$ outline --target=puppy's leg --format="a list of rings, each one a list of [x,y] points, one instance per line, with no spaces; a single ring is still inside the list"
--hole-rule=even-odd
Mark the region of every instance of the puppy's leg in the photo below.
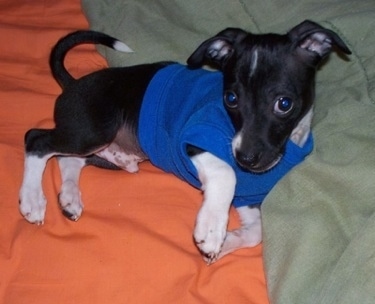
[[[218,259],[238,249],[244,248],[253,247],[259,244],[262,240],[261,214],[259,206],[244,206],[236,209],[239,214],[241,222],[241,227],[238,229],[232,231],[228,231],[221,251],[218,257]]]
[[[27,132],[25,136],[25,168],[23,182],[20,191],[20,212],[30,223],[43,224],[45,214],[46,200],[42,188],[42,177],[48,159],[57,155],[90,155],[96,151],[108,145],[108,144],[114,136],[109,132],[106,138],[94,137],[87,137],[86,130],[73,128],[75,124],[70,121],[74,115],[64,116],[67,121],[66,127],[57,128],[49,130],[43,129],[32,129]],[[67,173],[68,176],[73,176],[75,173]],[[97,134],[96,129],[90,134]],[[71,129],[67,128],[72,125]],[[80,211],[75,210],[76,213]]]
[[[192,157],[192,162],[197,169],[204,193],[204,198],[202,206],[197,216],[194,234],[194,238],[197,246],[204,256],[205,261],[209,264],[216,260],[220,252],[226,233],[228,221],[228,214],[231,203],[233,199],[236,181],[235,173],[231,167],[226,163],[208,152],[204,152]]]
[[[86,164],[85,158],[75,157],[59,157],[58,161],[61,173],[62,180],[62,184],[61,189],[59,195],[59,203],[61,207],[63,214],[68,218],[72,220],[77,221],[81,215],[83,208],[83,204],[81,200],[81,193],[79,189],[79,180],[80,174],[82,169]]]
[[[46,199],[43,192],[42,187],[42,178],[48,159],[52,157],[55,154],[47,154],[41,157],[30,153],[26,153],[25,157],[23,182],[20,191],[20,211],[27,221],[39,225],[43,224],[46,208]]]

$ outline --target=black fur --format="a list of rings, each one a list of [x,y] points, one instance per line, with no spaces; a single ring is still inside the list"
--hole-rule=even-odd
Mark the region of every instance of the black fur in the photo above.
[[[140,107],[147,85],[157,71],[169,63],[158,63],[133,67],[105,69],[88,75],[66,85],[63,92],[57,99],[54,114],[55,128],[51,130],[32,129],[26,135],[26,153],[35,153],[40,156],[55,152],[63,155],[76,154],[84,156],[89,155],[113,141],[119,129],[126,123],[126,128],[131,131],[133,140],[137,143],[136,136]]]

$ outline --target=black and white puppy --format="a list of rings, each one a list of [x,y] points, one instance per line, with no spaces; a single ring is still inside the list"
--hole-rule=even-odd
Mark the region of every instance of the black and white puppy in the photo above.
[[[188,77],[210,79],[204,84],[205,97],[218,94],[220,100],[213,104],[212,112],[222,108],[226,114],[213,123],[220,127],[225,124],[230,125],[223,135],[208,136],[197,144],[188,141],[184,147],[193,171],[195,170],[198,181],[195,185],[203,190],[204,200],[197,217],[194,233],[195,242],[209,264],[220,257],[239,248],[254,246],[261,242],[261,222],[259,206],[261,200],[237,207],[243,225],[238,230],[227,232],[228,211],[236,193],[236,187],[247,175],[261,176],[278,168],[288,150],[288,141],[302,148],[309,138],[314,96],[315,74],[318,66],[334,47],[346,54],[351,52],[337,34],[310,21],[304,21],[284,35],[272,34],[256,35],[237,28],[228,28],[201,44],[188,60],[189,69],[184,67],[184,73],[198,73]],[[62,177],[62,183],[59,200],[64,215],[73,220],[78,220],[83,208],[78,183],[81,169],[88,164],[111,169],[121,168],[129,172],[138,172],[138,162],[148,159],[153,160],[141,137],[142,131],[151,140],[166,131],[153,127],[148,131],[143,131],[143,125],[169,111],[169,107],[162,110],[151,104],[149,111],[144,110],[150,86],[159,87],[158,83],[154,84],[159,74],[172,67],[173,63],[165,62],[128,67],[104,69],[76,80],[68,73],[63,64],[64,58],[69,49],[81,43],[93,43],[102,44],[120,51],[131,52],[130,48],[120,41],[101,33],[89,31],[79,31],[62,38],[52,50],[50,62],[52,73],[63,89],[56,102],[54,117],[56,125],[54,129],[30,129],[25,136],[25,171],[20,193],[20,211],[27,221],[38,224],[44,223],[46,200],[42,188],[42,176],[48,159],[57,155]],[[216,154],[205,148],[205,143],[211,140],[215,142],[222,142],[229,147],[230,160],[221,158],[221,149]],[[169,135],[158,144],[151,144],[163,158],[164,150],[173,150],[175,146],[167,149]],[[221,72],[209,72],[198,68],[208,63],[218,68]],[[177,101],[180,114],[185,111],[185,100]],[[172,125],[180,118],[175,113],[167,124]],[[194,140],[204,134],[204,130],[195,132]],[[189,84],[176,82],[182,91]],[[218,86],[209,87],[211,77]],[[150,117],[145,117],[142,111],[147,111]],[[245,187],[251,188],[256,186],[248,183]],[[206,112],[209,117],[211,104]]]

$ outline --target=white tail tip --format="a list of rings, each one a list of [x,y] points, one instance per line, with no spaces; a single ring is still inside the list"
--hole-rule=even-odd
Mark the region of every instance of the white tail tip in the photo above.
[[[124,43],[120,41],[116,41],[115,43],[114,41],[113,47],[115,50],[128,53],[133,53],[134,51]]]

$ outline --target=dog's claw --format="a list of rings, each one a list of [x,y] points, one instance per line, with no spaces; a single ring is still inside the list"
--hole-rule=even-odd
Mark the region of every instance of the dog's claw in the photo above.
[[[28,214],[24,214],[24,217],[29,223],[34,224],[38,226],[40,226],[44,225],[44,220],[36,220],[32,219],[32,214],[30,213],[26,213]]]
[[[208,266],[216,262],[217,260],[218,255],[214,253],[211,253],[204,255],[203,260],[204,258],[204,260]]]
[[[70,220],[74,221],[78,221],[79,217],[78,215],[73,214],[68,211],[64,209],[62,209],[62,213],[64,216]]]
[[[218,260],[219,254],[220,252],[217,253],[212,251],[213,252],[208,252],[208,253],[203,251],[200,247],[205,243],[205,240],[201,240],[199,241],[195,240],[195,243],[199,250],[202,256],[204,261],[205,261],[207,265],[210,265],[214,263]]]

